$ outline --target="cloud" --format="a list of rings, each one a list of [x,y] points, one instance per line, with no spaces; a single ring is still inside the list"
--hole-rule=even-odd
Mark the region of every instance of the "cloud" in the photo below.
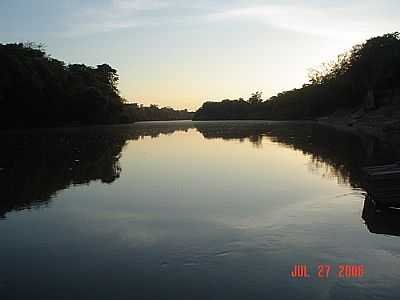
[[[143,26],[150,26],[159,23],[162,18],[162,11],[169,8],[171,6],[171,2],[158,0],[112,0],[109,4],[99,7],[88,7],[77,14],[73,16],[73,21],[70,25],[67,34],[71,36],[80,35],[84,35],[96,33],[112,32],[112,31]]]
[[[136,11],[145,10],[156,10],[164,8],[169,6],[170,3],[166,2],[168,1],[151,0],[114,0],[113,2],[113,6],[118,10],[125,10],[129,11],[132,10]]]
[[[295,4],[296,5],[269,5],[235,8],[226,10],[210,14],[207,19],[214,21],[229,20],[239,20],[239,19],[258,22],[280,29],[307,34],[344,39],[351,39],[362,36],[367,37],[373,34],[378,34],[394,28],[395,20],[392,24],[389,20],[374,16],[371,10],[368,17],[360,12],[360,8],[351,6],[333,7],[326,9]],[[368,10],[365,5],[361,8]]]
[[[376,12],[382,11],[383,3],[370,2],[366,1],[361,5],[357,1],[352,4],[343,4],[323,9],[319,6],[308,6],[297,2],[293,4],[282,4],[248,5],[252,1],[237,1],[232,4],[224,1],[214,2],[208,0],[194,3],[180,0],[112,0],[109,4],[102,7],[89,7],[77,16],[70,29],[69,34],[88,34],[100,32],[109,32],[123,29],[147,26],[158,26],[168,24],[179,24],[186,23],[195,24],[207,22],[235,22],[241,20],[252,22],[258,22],[278,29],[308,34],[345,39],[353,39],[357,37],[367,37],[373,34],[379,34],[393,29],[396,22],[395,18],[383,17]]]

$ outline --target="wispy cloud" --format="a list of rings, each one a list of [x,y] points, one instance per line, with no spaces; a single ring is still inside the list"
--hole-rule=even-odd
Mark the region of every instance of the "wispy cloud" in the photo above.
[[[83,35],[102,32],[109,32],[122,29],[153,25],[159,23],[162,16],[161,12],[171,7],[172,3],[167,1],[157,0],[112,0],[109,4],[99,7],[89,7],[81,11],[76,15],[75,15],[67,33],[70,35]]]
[[[161,9],[169,6],[171,4],[170,3],[166,1],[154,0],[113,0],[113,6],[119,10],[123,9],[124,10],[137,10],[135,11],[144,10],[150,10]]]
[[[360,8],[355,6],[339,7],[332,7],[325,9],[297,4],[293,5],[268,5],[244,7],[229,9],[210,14],[208,18],[215,21],[224,20],[235,20],[244,19],[266,24],[273,27],[285,30],[308,34],[345,39],[370,35],[394,28],[392,20],[374,16],[373,10],[367,17],[360,12]],[[364,6],[364,10],[369,8]]]
[[[278,29],[322,36],[348,38],[360,37],[391,30],[396,21],[392,19],[374,14],[377,4],[372,2],[365,2],[361,8],[365,12],[360,14],[360,5],[344,5],[325,9],[315,6],[309,6],[297,3],[288,4],[244,5],[252,2],[236,1],[234,5],[223,1],[216,3],[208,0],[199,2],[195,5],[189,1],[175,0],[112,0],[108,5],[101,7],[92,7],[81,12],[71,26],[69,34],[87,34],[99,32],[108,32],[123,29],[147,26],[151,26],[175,23],[194,23],[232,21],[245,20],[251,22],[258,22]]]

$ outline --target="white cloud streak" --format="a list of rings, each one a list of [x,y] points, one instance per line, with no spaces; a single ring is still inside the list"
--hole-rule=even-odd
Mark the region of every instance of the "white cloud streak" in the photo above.
[[[325,9],[318,7],[313,7],[298,3],[289,5],[275,4],[251,6],[232,6],[223,2],[217,5],[206,0],[195,6],[187,1],[173,0],[112,0],[108,6],[99,8],[89,8],[78,16],[76,21],[71,26],[69,34],[77,34],[81,35],[139,27],[185,23],[200,24],[204,22],[234,22],[242,20],[250,22],[258,22],[277,29],[302,33],[344,39],[353,39],[357,37],[367,37],[373,34],[379,34],[386,31],[393,31],[397,21],[375,15],[376,5],[366,2],[362,9],[365,13],[360,12],[360,6],[347,6]]]
[[[207,17],[211,20],[244,20],[260,22],[276,28],[300,33],[316,35],[334,38],[347,39],[353,39],[356,37],[367,37],[371,35],[393,30],[395,21],[391,23],[390,20],[372,16],[374,12],[370,12],[370,18],[363,15],[360,11],[353,7],[324,9],[299,5],[263,5],[265,6],[234,8],[211,14]]]
[[[74,16],[73,21],[70,25],[66,35],[73,36],[78,36],[99,33],[110,32],[123,29],[133,28],[141,26],[151,26],[159,23],[160,14],[162,17],[162,11],[169,8],[171,4],[170,2],[158,0],[112,0],[109,5],[102,7],[89,7]],[[158,12],[158,15],[153,13]]]

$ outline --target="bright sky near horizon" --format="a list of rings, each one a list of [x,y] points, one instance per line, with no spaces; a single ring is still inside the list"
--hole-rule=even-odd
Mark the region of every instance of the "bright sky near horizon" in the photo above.
[[[197,109],[204,101],[225,99],[246,98],[253,92],[262,90],[264,99],[281,91],[299,87],[307,81],[308,70],[317,66],[370,37],[400,30],[399,22],[400,0],[371,1],[367,0],[312,0],[308,1],[276,0],[203,0],[197,1],[167,0],[1,0],[0,5],[0,43],[24,41],[43,42],[52,56],[70,63],[84,63],[90,65],[108,63],[119,71],[121,94],[130,101],[148,104],[152,103],[177,108]]]

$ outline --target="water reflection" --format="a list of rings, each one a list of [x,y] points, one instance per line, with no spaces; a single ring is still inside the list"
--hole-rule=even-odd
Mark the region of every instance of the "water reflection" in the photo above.
[[[65,189],[72,185],[85,184],[98,180],[104,183],[112,183],[120,176],[121,168],[119,161],[122,151],[129,140],[136,140],[148,136],[154,138],[194,128],[207,139],[237,140],[241,142],[248,140],[257,148],[262,148],[264,138],[309,156],[309,171],[318,172],[323,176],[334,178],[340,183],[367,190],[369,189],[361,171],[363,166],[391,162],[400,159],[398,147],[374,137],[345,132],[321,126],[311,122],[279,122],[229,121],[227,122],[153,122],[122,126],[93,127],[81,129],[65,129],[10,132],[1,133],[2,146],[0,150],[0,179],[3,195],[0,205],[0,217],[4,217],[7,212],[45,204],[59,191]]]
[[[1,155],[2,213],[7,218],[0,221],[0,299],[7,299],[166,299],[262,299],[274,296],[280,299],[365,299],[396,299],[400,290],[398,273],[400,248],[397,237],[388,238],[383,234],[397,234],[395,212],[381,212],[365,207],[363,216],[370,231],[382,234],[370,234],[361,221],[362,202],[365,185],[361,172],[361,166],[397,159],[395,148],[377,139],[340,132],[309,123],[225,122],[157,122],[121,126],[11,133],[3,133]],[[343,263],[365,264],[369,276],[359,280],[342,280],[334,276],[327,280],[312,279],[294,282],[289,273],[294,264],[304,263],[316,268],[320,262],[336,266]],[[48,208],[28,211],[24,208],[48,204]],[[337,179],[341,185],[320,176]]]
[[[148,136],[156,138],[163,134],[171,134],[176,131],[187,130],[192,126],[190,123],[176,122],[167,125],[156,122],[151,122],[146,124],[141,123],[134,126],[117,126],[63,129],[26,131],[17,131],[3,132],[0,136],[2,143],[0,150],[0,177],[2,196],[0,202],[0,218],[10,211],[46,205],[51,198],[59,191],[67,188],[72,185],[87,184],[92,181],[99,180],[104,183],[112,183],[120,176],[121,168],[119,161],[123,149],[128,140],[135,140]]]
[[[322,171],[323,176],[335,178],[341,183],[349,183],[354,187],[361,187],[365,188],[366,184],[363,177],[362,167],[369,165],[382,164],[398,160],[400,156],[400,151],[395,147],[386,141],[382,141],[376,137],[353,133],[328,127],[322,126],[313,122],[202,122],[195,123],[198,131],[202,133],[204,137],[208,139],[219,138],[226,140],[236,139],[240,141],[248,140],[257,148],[262,147],[262,143],[263,137],[295,150],[300,150],[304,154],[310,156],[310,171],[315,170]]]

